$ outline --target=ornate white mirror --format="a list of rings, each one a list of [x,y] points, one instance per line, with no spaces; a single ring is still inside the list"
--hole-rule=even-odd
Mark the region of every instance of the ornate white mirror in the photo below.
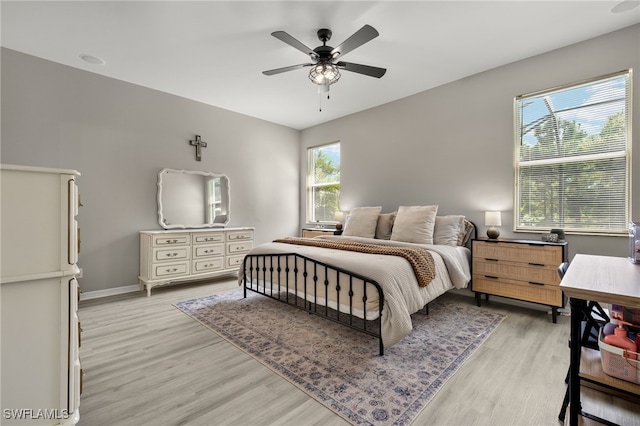
[[[158,175],[158,211],[159,223],[164,229],[220,227],[229,224],[229,178],[225,175],[207,172],[167,169],[162,169]]]

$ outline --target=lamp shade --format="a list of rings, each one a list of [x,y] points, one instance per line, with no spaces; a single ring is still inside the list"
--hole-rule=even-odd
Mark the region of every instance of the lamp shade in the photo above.
[[[499,211],[486,211],[485,214],[485,225],[488,226],[501,226],[501,212]]]
[[[344,215],[342,211],[336,211],[334,215],[334,217],[335,221],[340,222],[342,222],[344,217]]]

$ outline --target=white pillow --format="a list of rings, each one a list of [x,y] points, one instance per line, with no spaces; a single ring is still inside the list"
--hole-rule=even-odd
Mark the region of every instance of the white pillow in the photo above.
[[[438,205],[433,205],[429,206],[400,206],[394,222],[391,238],[391,240],[415,243],[428,244],[433,244],[433,233],[435,225],[435,221]]]
[[[445,216],[436,216],[433,237],[433,244],[438,245],[444,245],[457,246],[460,233],[464,228],[464,222],[465,216],[459,215],[449,215]]]
[[[381,211],[381,206],[375,207],[359,207],[352,209],[347,219],[342,236],[353,236],[369,238],[374,238],[379,214]]]

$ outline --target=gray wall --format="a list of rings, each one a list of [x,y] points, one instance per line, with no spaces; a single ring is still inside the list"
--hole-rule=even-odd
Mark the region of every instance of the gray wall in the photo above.
[[[159,229],[156,204],[157,174],[163,168],[211,171],[228,174],[230,181],[231,205],[230,226],[255,226],[257,243],[298,233],[299,183],[299,131],[225,110],[54,63],[2,48],[1,66],[2,101],[2,121],[0,159],[3,163],[76,169],[83,175],[79,178],[82,205],[78,220],[81,228],[82,244],[79,263],[84,273],[81,285],[84,292],[136,285],[139,267],[138,230]],[[201,162],[195,162],[195,149],[187,144],[197,133],[208,143]]]
[[[305,217],[306,147],[339,140],[342,145],[342,209],[366,205],[382,205],[386,212],[403,205],[438,203],[440,214],[462,213],[478,224],[484,235],[483,212],[489,209],[503,210],[502,236],[539,239],[539,235],[512,233],[513,191],[513,96],[634,67],[633,190],[633,218],[640,221],[640,95],[640,24],[595,39],[511,64],[300,132],[291,129],[185,99],[50,62],[2,48],[2,122],[0,160],[4,163],[77,169],[83,174],[79,180],[83,205],[79,218],[83,240],[80,261],[85,277],[80,281],[84,292],[112,289],[136,284],[138,272],[138,230],[158,229],[156,207],[156,178],[162,168],[202,170],[228,174],[231,184],[231,226],[255,226],[257,243],[286,235],[297,235]],[[626,256],[628,241],[622,237],[569,236],[570,254],[587,253]],[[203,150],[203,162],[195,162],[193,148],[186,143],[199,133],[210,146]]]
[[[501,237],[540,239],[539,234],[513,233],[514,165],[514,147],[513,104],[515,96],[562,85],[630,68],[634,69],[632,180],[633,219],[640,222],[640,59],[640,24],[613,33],[482,73],[396,101],[302,131],[302,148],[300,152],[301,178],[306,175],[306,148],[334,141],[341,141],[341,207],[344,211],[356,206],[381,205],[384,211],[391,212],[401,205],[439,204],[439,214],[464,214],[479,226],[481,237],[485,235],[484,210],[502,210]],[[628,256],[628,238],[568,235],[570,256],[579,253]],[[304,188],[301,188],[301,223],[305,222],[304,207]]]

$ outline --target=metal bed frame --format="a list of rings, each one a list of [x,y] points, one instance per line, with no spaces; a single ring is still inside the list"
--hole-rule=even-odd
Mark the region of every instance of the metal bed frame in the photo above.
[[[279,253],[277,254],[250,254],[245,256],[243,263],[243,276],[244,298],[249,290],[308,312],[344,325],[379,339],[379,356],[385,355],[381,332],[384,297],[382,289],[376,281],[344,269],[295,253]],[[378,297],[377,318],[368,321],[354,314],[354,289],[355,285],[362,286],[363,317],[368,318],[366,303],[372,292],[377,292]],[[335,302],[337,306],[345,305],[349,307],[347,312],[330,308],[329,303],[330,284],[328,279],[321,280],[320,275],[326,277],[335,276],[335,283],[333,289],[337,295]],[[289,271],[294,271],[293,283],[289,277]],[[347,303],[340,303],[343,296],[348,299]],[[303,297],[296,296],[302,292]]]
[[[243,262],[243,277],[244,297],[247,298],[247,289],[260,294],[341,324],[377,338],[379,342],[379,356],[385,355],[382,337],[382,314],[384,303],[384,295],[381,287],[376,281],[359,274],[295,253],[263,254],[247,254]],[[364,311],[363,317],[367,318],[366,302],[369,298],[367,290],[378,293],[377,319],[367,320],[354,314],[354,279],[361,280]],[[337,294],[336,305],[341,306],[340,299],[344,293],[343,288],[349,288],[347,293],[349,312],[332,309],[329,305],[329,280],[320,281],[319,272],[325,277],[335,274],[336,282],[334,289]],[[468,221],[472,228],[465,247],[471,249],[471,241],[477,237],[477,228],[474,222]],[[288,276],[291,270],[295,273],[292,283]],[[428,316],[428,303],[422,310]],[[304,297],[297,297],[301,290]],[[284,274],[285,282],[281,282]],[[302,270],[302,277],[298,274]],[[319,297],[324,300],[319,302]]]

